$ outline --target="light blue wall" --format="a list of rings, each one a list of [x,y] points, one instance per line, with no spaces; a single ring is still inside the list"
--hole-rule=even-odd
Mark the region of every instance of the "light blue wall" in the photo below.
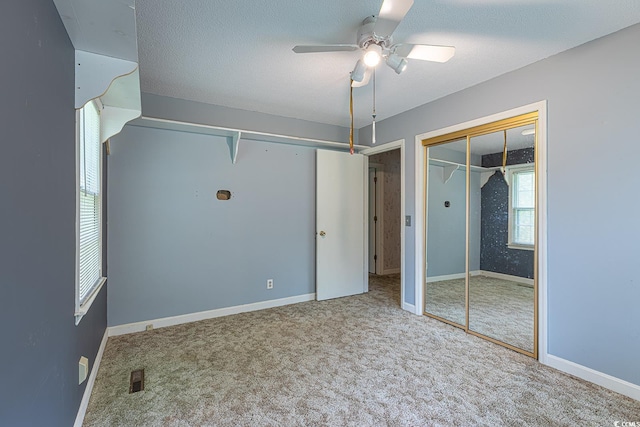
[[[109,161],[109,251],[108,325],[116,325],[311,293],[315,292],[315,151],[309,148],[241,140],[237,165],[231,162],[226,138],[130,126],[126,126],[123,132],[112,140]],[[221,189],[232,191],[231,201],[216,200],[216,191]],[[266,290],[266,281],[274,278],[274,290]]]
[[[456,274],[461,274],[465,272],[466,258],[465,254],[466,242],[466,203],[465,199],[466,193],[466,181],[465,172],[460,170],[455,171],[449,180],[444,184],[443,179],[443,166],[430,165],[427,183],[429,190],[427,224],[427,232],[429,237],[427,245],[426,258],[428,262],[427,277],[433,277]],[[450,201],[450,207],[443,206],[445,201]]]
[[[443,166],[429,165],[428,188],[428,201],[427,232],[429,236],[426,257],[428,262],[427,277],[433,277],[464,273],[466,266],[466,169],[457,169],[448,181],[443,183]],[[470,225],[470,271],[480,270],[480,222],[479,218],[472,218]],[[477,212],[480,207],[480,192],[472,192],[470,196],[471,212]],[[480,183],[479,173],[471,172],[470,181],[472,188],[479,188]],[[444,206],[445,201],[451,202],[449,207]]]
[[[637,267],[637,242],[640,238],[640,223],[637,219],[640,203],[637,193],[637,163],[640,156],[640,109],[637,104],[640,97],[640,23],[613,34],[380,122],[377,127],[377,140],[381,142],[406,139],[406,215],[415,215],[414,184],[415,135],[486,116],[542,100],[548,101],[548,316],[548,350],[551,354],[639,385],[640,378],[636,355],[640,354],[640,312],[637,307],[640,295]],[[414,303],[414,228],[409,228],[406,242],[406,302]],[[360,141],[369,141],[370,128],[360,129]],[[433,84],[426,75],[424,84]]]

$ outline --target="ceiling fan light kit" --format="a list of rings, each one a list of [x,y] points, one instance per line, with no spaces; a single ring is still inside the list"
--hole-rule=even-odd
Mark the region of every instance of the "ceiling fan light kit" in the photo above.
[[[383,53],[382,47],[376,44],[370,44],[367,48],[363,58],[365,64],[369,67],[376,67],[379,63]]]
[[[365,52],[351,73],[352,87],[359,87],[367,85],[372,71],[380,62],[383,57],[387,65],[400,75],[408,66],[408,59],[413,59],[438,62],[447,62],[455,53],[455,48],[451,46],[441,46],[418,44],[393,43],[392,34],[404,18],[414,3],[414,0],[384,0],[378,15],[371,15],[365,18],[356,35],[356,44],[308,45],[298,45],[293,48],[294,53],[309,53],[351,51],[360,50]]]
[[[351,73],[351,80],[358,83],[363,81],[367,68],[363,61],[362,60],[358,60],[354,69]]]
[[[353,154],[353,88],[367,85],[373,74],[373,81],[372,144],[376,143],[375,76],[375,69],[383,57],[388,66],[400,75],[407,67],[409,58],[414,59],[438,62],[447,62],[455,53],[455,48],[450,46],[441,46],[414,44],[393,44],[392,34],[404,18],[414,3],[414,0],[384,0],[378,15],[371,15],[364,19],[356,37],[357,44],[309,45],[298,45],[293,48],[294,53],[309,53],[351,51],[360,50],[364,51],[363,56],[359,59],[350,75],[350,107],[351,125],[350,142],[351,150]]]
[[[387,56],[386,62],[388,66],[394,70],[397,74],[401,74],[407,67],[408,63],[407,59],[401,57],[394,53]]]

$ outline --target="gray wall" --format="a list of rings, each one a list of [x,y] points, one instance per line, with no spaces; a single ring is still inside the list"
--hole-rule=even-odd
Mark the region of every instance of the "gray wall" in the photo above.
[[[0,51],[4,57],[0,70],[0,127],[2,134],[0,165],[0,322],[2,341],[0,356],[0,426],[69,426],[73,424],[86,384],[78,385],[78,361],[81,355],[88,356],[91,367],[106,327],[106,292],[105,287],[78,327],[74,325],[75,273],[75,150],[74,75],[74,51],[52,1],[48,0],[4,1],[0,7]]]
[[[123,132],[112,140],[109,162],[109,299],[108,312],[109,326],[306,294],[315,292],[315,151],[310,148],[241,140],[237,164],[232,164],[226,138],[139,127],[128,125]],[[219,189],[230,190],[233,197],[228,201],[218,201],[215,196]],[[266,290],[266,281],[274,278],[274,290]]]
[[[640,237],[640,223],[636,220],[640,207],[635,172],[640,152],[640,126],[638,102],[640,94],[640,51],[638,47],[640,28],[640,23],[613,34],[380,122],[377,127],[377,139],[380,143],[404,138],[407,142],[406,157],[407,215],[414,215],[416,207],[414,197],[414,135],[471,120],[542,100],[548,100],[548,213],[548,350],[551,354],[640,385],[640,371],[637,367],[637,356],[640,352],[640,313],[637,309],[640,293],[637,276],[637,241]],[[414,304],[414,228],[409,228],[406,242],[406,301]],[[371,131],[369,127],[360,130],[360,141],[368,141]],[[607,171],[604,165],[613,165],[615,172]]]

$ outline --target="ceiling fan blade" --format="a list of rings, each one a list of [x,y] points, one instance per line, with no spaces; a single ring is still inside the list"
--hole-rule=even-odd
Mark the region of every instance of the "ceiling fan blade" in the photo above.
[[[353,81],[352,82],[351,86],[355,88],[358,87],[366,86],[368,84],[372,74],[372,69],[368,67],[367,67],[366,71],[365,71],[363,79],[359,82]]]
[[[414,59],[437,62],[443,63],[446,62],[454,56],[455,52],[455,47],[451,46],[443,46],[419,44],[399,44],[392,47],[392,51],[396,54],[403,57]]]
[[[381,38],[386,38],[390,36],[408,12],[415,0],[384,0],[373,29],[375,35]]]
[[[358,45],[348,44],[336,44],[332,45],[299,45],[295,46],[292,50],[296,53],[316,53],[329,52],[350,51],[354,51],[359,49]]]

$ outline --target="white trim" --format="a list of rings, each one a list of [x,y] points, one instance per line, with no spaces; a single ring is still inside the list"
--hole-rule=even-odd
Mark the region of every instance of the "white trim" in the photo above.
[[[74,314],[75,318],[75,322],[76,326],[78,325],[84,315],[88,313],[89,309],[95,300],[100,291],[105,283],[106,283],[107,279],[106,277],[101,277],[98,284],[92,291],[89,296],[80,306]]]
[[[383,269],[382,274],[382,275],[386,275],[393,274],[401,273],[401,268],[392,268],[388,269]]]
[[[363,246],[362,250],[363,260],[362,280],[363,286],[363,293],[367,293],[369,290],[369,268],[368,264],[369,260],[368,254],[369,246],[369,192],[368,187],[369,177],[368,156],[362,156],[363,160],[363,212],[362,210],[363,219],[362,223],[363,229],[362,231],[363,235]]]
[[[342,142],[323,140],[312,138],[301,137],[242,129],[223,127],[197,123],[144,116],[144,115],[129,124],[135,126],[178,131],[185,131],[209,135],[229,137],[232,138],[240,132],[243,140],[255,140],[268,142],[306,146],[314,148],[335,149],[343,151],[349,151],[349,144]],[[368,146],[358,145],[353,145],[357,152],[362,153],[362,150],[366,150]]]
[[[425,284],[425,271],[424,267],[425,257],[425,243],[426,203],[424,195],[425,188],[424,181],[426,169],[424,158],[421,135],[416,135],[414,146],[415,173],[414,177],[415,183],[414,187],[415,219],[414,223],[415,229],[414,248],[415,258],[414,263],[415,269],[414,289],[415,299],[414,303],[416,315],[423,315],[424,311],[424,307],[423,288]]]
[[[507,247],[510,249],[519,250],[523,250],[534,251],[535,249],[533,245],[512,244],[511,244],[507,244]]]
[[[533,287],[534,285],[534,279],[526,278],[521,277],[517,276],[494,272],[490,271],[480,270],[479,274],[484,276],[501,279],[519,283],[526,284]]]
[[[526,164],[520,164],[507,166],[505,169],[506,171],[505,178],[507,182],[509,192],[508,195],[508,236],[507,245],[509,249],[530,250],[534,250],[534,245],[530,244],[514,242],[514,209],[513,205],[514,193],[516,190],[514,183],[515,175],[525,172],[534,172],[534,183],[535,181],[535,163],[528,163]],[[535,184],[534,186],[534,197],[535,195]]]
[[[404,138],[365,149],[359,152],[367,156],[393,150],[400,147],[400,155],[401,163],[400,167],[401,185],[401,244],[401,295],[402,307],[409,306],[413,306],[404,302],[405,298],[406,264],[405,256],[406,252],[405,246],[406,238],[406,227],[405,223],[406,209],[406,167],[405,162],[406,152]],[[368,202],[366,207],[368,210]],[[408,310],[414,312],[416,311]],[[367,248],[368,251],[368,243]]]
[[[460,279],[464,279],[466,275],[463,271],[463,273],[458,273],[446,275],[436,276],[426,278],[427,283],[431,283],[440,281]],[[482,270],[475,270],[470,272],[471,277],[482,275]]]
[[[415,305],[404,302],[402,304],[402,309],[409,312],[414,313],[415,313],[416,307],[415,309]]]
[[[148,325],[152,325],[153,328],[160,328],[225,316],[241,313],[254,311],[277,307],[316,300],[316,293],[302,295],[241,305],[187,314],[144,321],[108,327],[109,337],[145,331]]]
[[[104,228],[105,220],[104,201],[105,187],[104,170],[103,141],[99,142],[99,158],[98,173],[100,185],[100,223],[99,238],[100,278],[84,301],[80,302],[80,212],[81,208],[80,203],[80,145],[85,143],[80,134],[84,134],[84,128],[80,130],[81,118],[84,113],[84,106],[76,111],[76,139],[75,143],[76,157],[75,215],[75,283],[74,320],[76,327],[88,312],[96,297],[106,281],[106,277],[102,276],[104,268]],[[97,111],[99,118],[99,131],[102,127],[102,113],[103,105],[101,100],[97,98],[86,102],[85,106],[93,103]]]
[[[537,274],[538,292],[538,358],[541,363],[546,363],[547,357],[547,339],[548,335],[547,324],[547,208],[547,104],[545,100],[531,105],[537,107],[538,113],[538,129],[536,134],[537,140],[536,151],[537,149],[537,170],[538,174],[537,179],[537,196],[538,228],[537,232],[538,244],[537,250],[538,268]]]
[[[404,303],[405,297],[405,278],[407,273],[406,270],[406,262],[405,258],[406,250],[405,246],[406,240],[406,230],[407,226],[405,225],[406,207],[406,174],[405,159],[406,155],[405,144],[405,140],[401,139],[399,144],[400,146],[401,168],[400,172],[401,178],[401,222],[401,294],[400,298]]]
[[[91,372],[85,388],[79,409],[74,423],[74,427],[82,427],[83,422],[96,378],[109,335],[107,327],[104,332],[102,340],[95,358]]]
[[[612,376],[561,358],[553,355],[547,354],[545,365],[546,365],[582,379],[593,383],[622,394],[634,399],[640,400],[640,385],[634,384]]]
[[[430,283],[442,281],[459,279],[463,279],[466,277],[466,273],[458,273],[457,274],[441,275],[439,276],[427,277],[425,282]]]
[[[385,152],[390,151],[397,148],[402,148],[404,144],[404,139],[401,139],[390,142],[374,146],[375,147],[367,147],[359,152],[362,154],[368,156]]]
[[[547,101],[544,100],[516,108],[433,131],[426,132],[415,136],[415,204],[416,208],[415,261],[415,298],[416,314],[422,314],[423,300],[424,271],[422,267],[424,258],[424,176],[425,168],[423,154],[422,140],[512,117],[536,111],[538,112],[537,152],[538,190],[538,289],[538,353],[540,362],[545,363],[547,356],[547,223]]]

